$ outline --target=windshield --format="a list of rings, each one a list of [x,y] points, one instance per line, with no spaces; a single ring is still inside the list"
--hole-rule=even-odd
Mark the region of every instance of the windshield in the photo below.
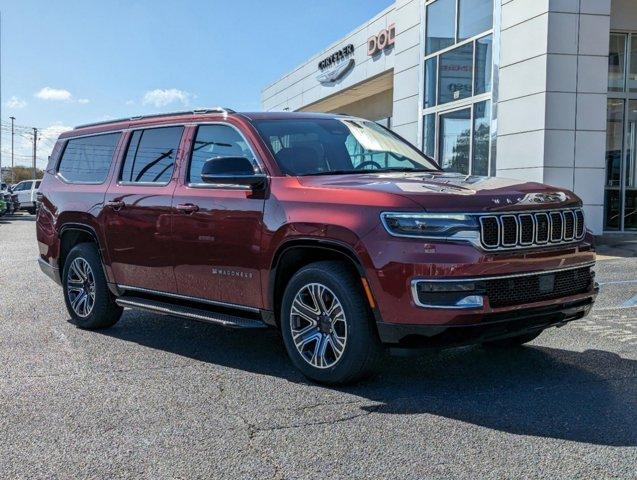
[[[438,171],[439,167],[422,153],[389,131],[374,122],[349,118],[333,119],[265,120],[253,121],[254,125],[274,155],[279,166],[285,174],[294,176],[339,174],[387,171]]]

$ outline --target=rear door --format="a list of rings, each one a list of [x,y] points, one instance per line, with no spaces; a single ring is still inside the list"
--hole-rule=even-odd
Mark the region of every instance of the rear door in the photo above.
[[[225,123],[201,124],[189,130],[189,151],[183,161],[179,182],[173,200],[174,214],[173,231],[176,281],[180,294],[230,305],[257,308],[261,306],[261,284],[260,280],[261,238],[263,222],[264,194],[256,194],[242,186],[214,185],[203,183],[201,177],[202,166],[209,158],[245,156],[252,161],[256,171],[264,172],[249,142],[235,126]]]
[[[128,145],[117,175],[106,193],[102,220],[113,274],[117,285],[159,292],[176,293],[177,289],[173,270],[173,252],[171,236],[172,195],[176,185],[175,173],[184,126],[170,126],[134,130],[128,133]]]

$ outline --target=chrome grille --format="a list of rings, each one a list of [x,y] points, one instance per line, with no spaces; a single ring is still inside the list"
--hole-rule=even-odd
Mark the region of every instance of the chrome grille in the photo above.
[[[547,211],[486,215],[480,216],[481,238],[482,245],[485,249],[492,250],[524,248],[528,248],[550,244],[562,244],[581,240],[585,234],[584,217],[582,209],[564,209]]]

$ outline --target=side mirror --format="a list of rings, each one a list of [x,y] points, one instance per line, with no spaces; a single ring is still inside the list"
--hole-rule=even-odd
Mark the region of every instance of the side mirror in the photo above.
[[[203,182],[212,184],[227,185],[239,185],[249,187],[255,189],[262,188],[265,184],[267,178],[265,174],[255,173],[252,162],[247,157],[221,157],[207,160],[202,167],[201,176]]]

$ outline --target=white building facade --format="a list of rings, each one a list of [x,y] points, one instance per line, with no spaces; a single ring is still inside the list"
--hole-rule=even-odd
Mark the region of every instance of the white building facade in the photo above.
[[[396,0],[395,4],[263,90],[261,103],[265,111],[314,111],[352,114],[383,123],[436,159],[445,170],[478,175],[492,175],[545,183],[573,190],[583,199],[588,226],[595,232],[637,232],[637,0]]]

